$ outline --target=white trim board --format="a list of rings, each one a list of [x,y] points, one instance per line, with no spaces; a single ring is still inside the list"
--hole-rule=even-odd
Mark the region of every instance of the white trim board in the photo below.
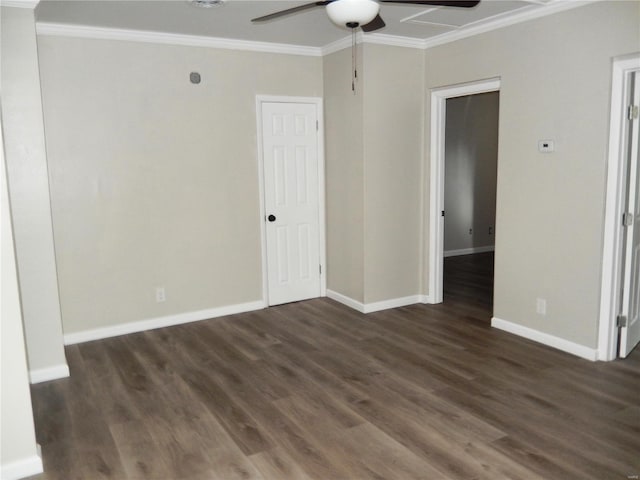
[[[43,472],[43,463],[40,455],[36,454],[29,457],[0,465],[0,478],[3,480],[17,480],[35,475]]]
[[[30,370],[29,373],[30,383],[34,384],[69,377],[70,373],[68,365],[66,363],[62,364],[40,369]]]
[[[331,299],[343,304],[364,314],[416,304],[423,303],[430,303],[428,297],[424,295],[416,295],[365,304],[332,290],[327,289],[326,296]]]
[[[495,317],[491,319],[491,326],[493,327],[528,339],[557,349],[591,361],[595,361],[599,358],[597,349],[590,348],[543,332]]]
[[[429,303],[427,297],[423,295],[415,295],[411,296],[403,297],[381,301],[370,303],[364,305],[364,314],[369,313],[412,305],[422,303]]]
[[[365,313],[365,307],[363,303],[353,299],[347,296],[334,291],[327,288],[326,296],[331,299],[349,307],[361,313]]]
[[[64,335],[64,344],[69,345],[107,338],[117,336],[165,327],[187,323],[257,310],[265,308],[264,301],[257,301],[214,308],[203,310],[172,315],[120,324],[94,329],[70,333]]]
[[[492,252],[496,250],[494,244],[489,246],[473,247],[461,249],[451,250],[444,250],[444,257],[462,256],[471,254]]]

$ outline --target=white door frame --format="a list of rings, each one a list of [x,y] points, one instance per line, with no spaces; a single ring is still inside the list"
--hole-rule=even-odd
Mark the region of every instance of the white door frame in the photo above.
[[[443,297],[444,219],[441,214],[444,209],[444,176],[445,154],[446,106],[446,100],[450,98],[496,91],[500,91],[500,78],[489,79],[437,88],[431,90],[430,157],[429,242],[428,253],[429,267],[426,280],[428,287],[428,303],[442,303]]]
[[[269,306],[267,260],[266,229],[265,220],[266,216],[264,195],[265,187],[263,152],[262,119],[262,103],[314,104],[316,106],[318,125],[317,133],[318,143],[317,147],[318,179],[318,223],[320,264],[321,268],[320,277],[320,296],[326,296],[326,224],[325,201],[325,166],[324,141],[323,98],[316,97],[274,96],[268,95],[256,95],[256,102],[258,175],[259,193],[261,251],[262,261],[262,295],[265,306]]]
[[[601,290],[598,341],[598,360],[610,361],[616,359],[618,339],[616,321],[620,308],[620,298],[622,263],[622,234],[621,221],[624,207],[625,175],[624,168],[626,163],[625,144],[625,124],[626,108],[629,101],[627,97],[627,88],[633,72],[640,70],[640,54],[635,54],[619,57],[613,59],[610,126],[608,156],[603,245]]]

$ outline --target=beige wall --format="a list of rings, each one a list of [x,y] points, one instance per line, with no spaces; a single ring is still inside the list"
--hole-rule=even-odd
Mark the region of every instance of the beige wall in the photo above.
[[[323,73],[325,104],[326,205],[327,255],[327,288],[360,302],[364,302],[364,187],[363,140],[363,87],[361,82],[357,82],[355,95],[351,88],[352,57],[350,49],[346,49],[323,57]],[[360,55],[358,68],[360,79],[366,75]]]
[[[426,50],[426,84],[430,88],[501,76],[498,170],[494,316],[592,348],[597,344],[598,315],[611,66],[612,57],[637,51],[640,47],[640,2],[597,2],[597,3]],[[556,152],[550,155],[537,153],[538,139],[555,139]],[[535,310],[537,297],[547,299],[547,316],[537,315]]]
[[[5,133],[6,158],[9,184],[11,195],[17,258],[29,364],[30,370],[40,376],[49,377],[64,376],[67,371],[62,339],[62,332],[54,250],[46,152],[43,126],[41,96],[34,18],[32,9],[1,7],[1,59],[2,111]]]
[[[420,287],[420,235],[423,93],[424,77],[423,54],[420,50],[367,44],[357,46],[358,76],[355,94],[351,89],[352,51],[348,48],[324,57],[324,83],[326,122],[328,289],[365,304],[419,294]]]
[[[495,245],[496,186],[497,174],[499,95],[498,91],[480,94],[447,99],[446,104],[444,206],[446,213],[444,220],[444,253],[453,251]]]
[[[364,220],[364,258],[365,304],[416,295],[420,292],[421,210],[421,180],[424,97],[424,79],[423,52],[415,49],[369,44],[364,44],[364,69],[362,80],[364,87]]]
[[[37,450],[30,392],[20,298],[16,267],[13,235],[6,178],[6,169],[2,131],[2,122],[0,117],[0,203],[1,207],[0,216],[1,275],[0,330],[0,375],[1,383],[0,416],[1,420],[0,445],[0,478],[9,479],[37,473],[43,469]]]
[[[260,300],[262,296],[259,201],[256,147],[256,94],[322,96],[322,62],[321,58],[127,42],[39,36],[39,42],[46,131],[51,174],[51,192],[62,309],[65,334],[136,321]],[[159,286],[166,288],[166,303],[156,303],[154,289]],[[197,70],[203,79],[199,85],[190,84],[189,73]]]

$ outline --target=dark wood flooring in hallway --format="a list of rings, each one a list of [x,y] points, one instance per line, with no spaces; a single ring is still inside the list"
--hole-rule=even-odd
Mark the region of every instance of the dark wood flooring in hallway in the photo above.
[[[640,352],[623,361],[592,363],[489,327],[491,301],[475,289],[491,261],[460,257],[457,273],[448,279],[444,304],[411,306],[364,315],[325,298],[275,307],[259,311],[70,346],[66,350],[72,377],[32,386],[37,438],[42,447],[45,472],[32,480],[97,480],[101,479],[214,480],[254,479],[273,480],[399,479],[623,480],[640,474]]]
[[[455,256],[444,258],[443,279],[443,295],[444,305],[452,307],[459,306],[475,310],[474,319],[489,324],[492,316],[494,275],[494,252],[488,252],[469,255]]]

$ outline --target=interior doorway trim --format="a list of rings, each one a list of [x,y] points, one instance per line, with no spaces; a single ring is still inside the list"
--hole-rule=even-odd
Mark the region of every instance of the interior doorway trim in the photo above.
[[[428,256],[429,266],[426,280],[428,287],[428,297],[429,303],[441,303],[443,299],[443,268],[444,246],[444,218],[442,214],[444,210],[444,175],[445,153],[446,105],[446,100],[450,98],[496,91],[500,91],[500,78],[493,78],[432,89],[430,99],[431,103],[430,144],[429,227],[429,237]]]
[[[320,264],[321,268],[320,277],[320,297],[326,296],[326,228],[325,173],[324,130],[323,99],[318,97],[277,96],[264,95],[256,95],[256,120],[259,197],[261,253],[262,279],[262,296],[265,306],[269,306],[268,285],[267,256],[266,228],[265,223],[266,214],[265,205],[265,184],[263,154],[262,119],[262,103],[312,104],[316,106],[317,118],[317,137],[318,141],[317,148],[318,180],[318,227]]]
[[[618,340],[616,318],[620,309],[620,299],[622,259],[622,232],[621,221],[624,205],[623,193],[625,189],[624,182],[625,178],[624,169],[626,161],[624,147],[626,105],[630,100],[627,96],[627,88],[634,71],[640,71],[640,53],[629,55],[613,59],[610,124],[607,170],[606,197],[603,245],[601,293],[598,339],[598,360],[608,361],[616,359]]]

